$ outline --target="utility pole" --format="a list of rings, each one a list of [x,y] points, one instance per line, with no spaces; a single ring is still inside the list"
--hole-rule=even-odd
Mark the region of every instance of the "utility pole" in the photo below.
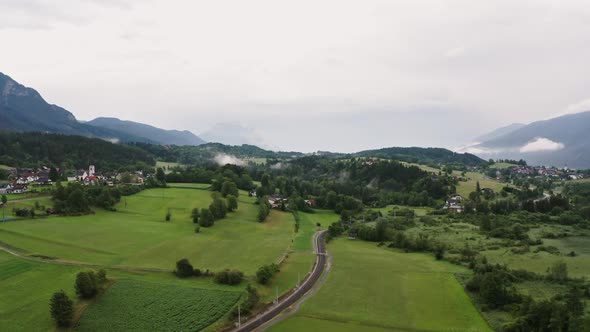
[[[276,286],[276,298],[275,302],[278,306],[279,301],[278,292],[278,286]]]
[[[241,327],[241,318],[240,305],[238,305],[238,328]]]
[[[298,276],[297,287],[298,289],[300,285],[300,272],[298,272]]]

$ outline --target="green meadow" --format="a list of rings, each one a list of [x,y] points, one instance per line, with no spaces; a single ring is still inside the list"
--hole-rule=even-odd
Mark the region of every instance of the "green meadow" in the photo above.
[[[245,192],[240,192],[239,209],[209,228],[200,227],[200,233],[195,233],[195,226],[190,217],[191,209],[208,207],[211,201],[208,185],[186,185],[174,184],[168,189],[150,189],[131,196],[124,197],[113,212],[96,209],[94,214],[83,216],[18,219],[0,224],[0,244],[32,257],[41,255],[64,261],[90,263],[103,265],[115,283],[96,303],[84,304],[87,308],[80,325],[81,330],[107,330],[111,329],[144,330],[152,318],[174,330],[198,330],[210,325],[225,315],[243,293],[246,283],[236,286],[217,285],[212,278],[180,280],[171,273],[178,259],[187,257],[196,268],[218,271],[227,268],[242,270],[250,278],[260,266],[274,262],[300,247],[300,243],[310,242],[316,220],[305,223],[299,233],[294,232],[295,221],[292,214],[274,211],[263,224],[256,219],[258,208]],[[28,261],[0,251],[0,316],[0,331],[53,331],[54,326],[49,314],[48,302],[54,292],[63,289],[75,300],[73,287],[76,273],[89,268]],[[51,202],[48,197],[10,201],[7,211],[14,207],[34,207],[37,201],[42,205],[50,206]],[[139,305],[153,310],[141,310],[124,317],[116,315],[122,305],[128,306]],[[311,268],[313,253],[307,252],[309,258],[291,263],[301,271]],[[285,289],[290,287],[286,272],[275,280],[284,284]],[[162,272],[140,272],[132,270],[139,267],[160,269]],[[184,297],[198,299],[185,303],[177,300]],[[173,214],[170,222],[165,221],[166,212]],[[142,292],[130,291],[139,288],[152,290]],[[166,321],[166,317],[180,318],[172,322]],[[105,313],[114,318],[105,322]]]
[[[210,191],[190,188],[169,188],[165,189],[149,189],[132,196],[124,197],[115,212],[96,210],[95,214],[76,217],[55,217],[12,221],[0,224],[0,241],[29,254],[38,254],[66,260],[108,265],[154,268],[172,270],[176,261],[181,258],[188,258],[194,266],[203,269],[220,270],[226,268],[235,268],[252,275],[259,266],[273,262],[284,254],[292,238],[294,221],[291,214],[273,211],[266,222],[260,223],[256,221],[257,205],[243,191],[239,198],[239,208],[225,219],[217,221],[212,228],[202,228],[200,233],[195,233],[190,214],[192,209],[208,207],[211,201]],[[168,211],[172,214],[172,221],[165,222],[165,216]]]
[[[483,174],[478,172],[466,172],[465,178],[466,176],[467,181],[460,181],[457,187],[457,193],[464,197],[468,197],[471,192],[475,191],[478,181],[481,188],[492,188],[495,192],[499,192],[509,184],[499,182],[495,179],[489,178]],[[460,175],[460,173],[457,174]]]
[[[373,243],[355,241],[339,238],[328,244],[328,250],[333,256],[333,263],[327,279],[321,289],[303,304],[297,313],[272,327],[270,331],[371,331],[487,331],[491,330],[472,303],[455,276],[456,273],[469,273],[466,269],[448,263],[435,261],[431,255],[402,253],[378,247]]]
[[[54,331],[54,325],[49,313],[49,300],[53,293],[63,288],[72,299],[75,295],[74,282],[76,273],[82,270],[81,268],[29,262],[0,251],[0,318],[0,331]]]

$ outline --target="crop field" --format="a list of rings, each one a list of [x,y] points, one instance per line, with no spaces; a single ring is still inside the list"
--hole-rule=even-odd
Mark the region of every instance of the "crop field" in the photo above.
[[[366,331],[370,332],[389,331],[436,330],[441,331],[489,331],[490,329],[476,309],[455,277],[455,273],[469,273],[466,269],[447,263],[435,261],[431,255],[402,253],[378,247],[373,243],[354,241],[341,238],[335,240],[328,245],[328,250],[333,256],[333,264],[326,281],[320,290],[304,303],[297,313],[272,327],[270,331],[295,331],[310,330],[333,331]]]
[[[78,217],[57,217],[11,221],[0,224],[0,241],[29,254],[40,254],[66,260],[112,265],[159,268],[171,271],[179,258],[188,258],[194,266],[203,269],[237,268],[250,275],[260,266],[276,261],[288,248],[293,235],[294,220],[291,214],[273,211],[267,221],[260,223],[256,220],[257,206],[253,204],[254,200],[242,192],[239,198],[239,208],[225,219],[217,221],[212,228],[202,228],[200,233],[194,233],[195,226],[190,218],[191,209],[207,207],[211,203],[210,192],[205,190],[181,188],[151,189],[132,196],[124,197],[117,207],[117,213],[97,210],[95,214]],[[163,221],[168,210],[172,215],[172,220],[168,222]]]
[[[212,324],[226,314],[240,298],[241,292],[203,289],[142,281],[130,279],[124,279],[116,282],[96,303],[89,307],[78,327],[78,331],[199,331]]]

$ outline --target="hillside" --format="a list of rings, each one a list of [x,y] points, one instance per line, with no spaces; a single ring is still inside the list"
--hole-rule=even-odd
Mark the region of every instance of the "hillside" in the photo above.
[[[478,150],[478,155],[487,158],[495,158],[525,159],[530,164],[561,166],[567,166],[575,168],[590,168],[590,137],[588,133],[590,129],[590,111],[575,114],[571,114],[547,120],[534,122],[523,127],[483,142],[472,147]]]
[[[36,132],[75,135],[105,139],[111,141],[138,142],[161,144],[197,145],[205,142],[188,131],[169,131],[130,121],[123,121],[113,118],[99,118],[87,123],[80,123],[72,113],[59,106],[47,103],[39,92],[29,87],[24,86],[5,74],[0,73],[0,130],[23,132]]]
[[[511,133],[527,125],[525,124],[518,123],[514,123],[507,126],[501,127],[490,132],[486,134],[482,135],[477,138],[476,139],[477,142],[482,142],[492,140],[497,138]]]
[[[143,166],[148,165],[153,166],[155,162],[152,156],[147,152],[136,147],[119,144],[115,144],[102,140],[76,136],[53,134],[0,132],[0,164],[9,165],[15,167],[32,167],[42,165],[64,166],[68,168],[86,168],[91,164],[96,165],[97,169],[104,170],[134,169],[136,165]]]
[[[407,147],[392,147],[373,150],[368,150],[355,153],[354,156],[363,157],[370,157],[390,159],[412,163],[416,163],[428,165],[439,164],[457,164],[469,166],[474,166],[484,164],[484,160],[472,154],[466,153],[458,153],[442,148],[429,148]]]
[[[0,129],[5,130],[25,132],[35,132],[56,133],[94,137],[112,140],[133,141],[140,139],[132,135],[104,128],[95,127],[78,122],[72,113],[58,106],[47,103],[37,91],[31,88],[23,86],[8,76],[0,73]],[[150,139],[145,141],[152,142]]]
[[[97,127],[109,129],[130,134],[136,137],[142,138],[146,141],[153,141],[160,144],[175,145],[199,145],[206,142],[189,131],[167,130],[144,124],[131,121],[126,121],[110,117],[100,117],[86,123],[88,124]]]

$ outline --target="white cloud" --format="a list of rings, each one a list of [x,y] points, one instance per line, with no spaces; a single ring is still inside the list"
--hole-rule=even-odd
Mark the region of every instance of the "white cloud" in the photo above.
[[[223,153],[218,153],[213,159],[218,165],[223,166],[229,164],[238,165],[240,166],[245,165],[244,161],[232,155],[225,154]]]
[[[3,42],[0,70],[21,83],[37,89],[47,101],[63,106],[82,120],[103,116],[116,116],[163,127],[201,132],[219,122],[236,121],[244,122],[272,144],[288,150],[348,150],[388,145],[455,146],[472,135],[460,129],[471,127],[484,131],[506,123],[534,121],[559,111],[572,102],[588,98],[590,45],[590,4],[586,1],[532,0],[514,1],[506,0],[488,1],[454,0],[453,5],[437,0],[398,1],[382,0],[304,0],[287,2],[270,0],[178,1],[86,0],[0,0],[0,38]],[[407,130],[413,123],[394,113],[415,108],[433,110],[432,102],[443,103],[446,110],[467,110],[480,118],[475,121],[456,113],[444,118],[425,116],[421,123],[428,127],[448,128],[444,134],[432,135],[421,124]],[[336,114],[343,112],[363,113],[362,119],[341,121]],[[380,120],[376,124],[363,122],[364,118]],[[363,124],[366,131],[359,135],[359,123]],[[383,118],[375,112],[389,112]]]
[[[569,114],[573,114],[588,111],[590,111],[590,98],[583,100],[573,104],[568,105],[562,112],[557,115],[557,116],[561,116]]]
[[[539,137],[520,148],[520,152],[525,153],[531,152],[554,151],[560,150],[564,148],[564,144],[550,140],[550,139]]]
[[[462,47],[458,47],[447,50],[444,55],[447,57],[451,57],[451,58],[455,57],[459,57],[465,54],[466,50],[466,48],[461,46]]]

